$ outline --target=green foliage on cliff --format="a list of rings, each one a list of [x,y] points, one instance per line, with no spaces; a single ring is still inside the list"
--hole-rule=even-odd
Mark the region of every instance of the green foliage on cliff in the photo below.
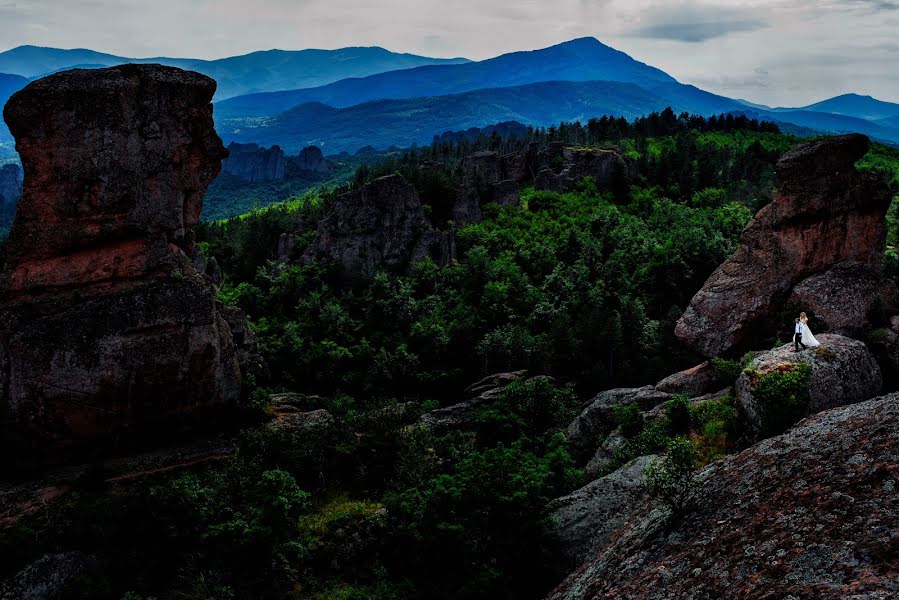
[[[812,371],[810,365],[803,363],[788,363],[773,369],[769,373],[758,374],[752,390],[753,396],[758,404],[762,423],[762,436],[766,438],[782,433],[805,415],[808,409],[810,384]]]

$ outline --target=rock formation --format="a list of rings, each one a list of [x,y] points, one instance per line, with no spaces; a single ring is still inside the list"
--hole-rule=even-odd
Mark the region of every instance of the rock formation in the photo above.
[[[228,157],[222,162],[222,170],[226,173],[233,175],[250,183],[276,181],[284,179],[285,175],[285,154],[279,146],[275,145],[270,148],[262,148],[253,143],[247,144],[231,143],[228,147]]]
[[[826,323],[829,332],[852,336],[860,336],[875,323],[884,322],[886,316],[895,314],[899,309],[899,291],[893,281],[886,277],[880,268],[871,267],[849,263],[841,263],[826,271],[813,275],[794,286],[788,301],[788,305],[800,307]]]
[[[545,154],[550,163],[538,173],[535,179],[535,189],[562,192],[571,190],[585,177],[593,177],[600,187],[606,188],[635,179],[637,174],[636,162],[616,148],[581,148],[550,146]],[[552,167],[554,162],[561,162],[562,168],[557,173]]]
[[[555,499],[548,505],[548,511],[555,524],[552,533],[562,552],[571,564],[578,565],[591,558],[608,543],[611,537],[626,524],[630,517],[644,509],[648,499],[645,470],[657,457],[645,456],[634,460],[612,473],[595,480],[563,497]]]
[[[305,259],[329,258],[341,263],[346,273],[353,277],[369,277],[380,269],[399,271],[429,256],[440,265],[452,257],[451,239],[449,234],[433,230],[424,214],[418,192],[401,175],[390,175],[375,180],[359,188],[340,195],[328,213],[319,224],[319,240],[306,250]]]
[[[22,182],[20,168],[15,164],[7,164],[0,166],[0,206],[4,205],[13,204],[17,202],[21,192]]]
[[[786,153],[777,164],[778,192],[773,202],[761,210],[744,230],[737,252],[716,270],[693,299],[676,327],[676,335],[692,349],[707,356],[721,355],[739,349],[749,341],[752,331],[765,328],[764,322],[788,297],[793,287],[809,277],[826,271],[840,263],[878,269],[882,261],[886,231],[885,215],[891,200],[890,190],[878,175],[858,172],[853,165],[866,152],[869,143],[866,137],[855,134],[804,143]]]
[[[527,153],[502,155],[494,151],[482,151],[463,158],[459,165],[460,179],[455,202],[451,210],[451,219],[460,225],[481,222],[481,206],[488,203],[495,203],[514,206],[519,205],[519,183],[527,177]]]
[[[311,146],[303,148],[299,154],[298,163],[297,167],[302,171],[317,173],[330,173],[330,167],[325,159],[323,154],[320,148],[316,146]]]
[[[899,458],[899,396],[892,395],[820,413],[801,422],[796,428],[706,467],[700,474],[693,509],[671,527],[666,509],[646,510],[615,533],[597,553],[548,596],[551,600],[575,600],[599,598],[642,598],[648,600],[675,598],[890,598],[899,594],[896,567],[899,515],[897,466]]]
[[[149,430],[164,420],[203,408],[234,404],[240,395],[241,377],[233,334],[217,303],[214,285],[193,267],[193,228],[198,222],[206,186],[217,175],[226,152],[213,127],[211,100],[216,82],[199,74],[156,65],[126,65],[107,69],[67,71],[36,81],[12,96],[3,114],[15,139],[27,176],[7,246],[7,270],[0,281],[0,381],[7,418],[36,437],[66,443],[116,432]]]
[[[589,456],[600,442],[600,436],[608,433],[617,427],[611,410],[616,406],[634,403],[643,411],[647,411],[670,399],[671,395],[658,390],[652,386],[645,386],[640,388],[621,388],[608,390],[601,392],[590,401],[579,416],[569,426],[566,433],[566,438],[573,448],[576,455],[582,458]]]
[[[806,414],[813,414],[827,409],[868,400],[880,393],[882,381],[880,369],[873,355],[862,342],[833,334],[822,334],[817,337],[821,344],[819,348],[804,350],[795,354],[793,344],[788,344],[756,356],[749,365],[749,369],[741,374],[735,385],[737,405],[746,420],[750,430],[756,433],[761,430],[763,420],[758,402],[753,393],[755,383],[759,377],[776,370],[783,370],[796,363],[810,364],[812,371],[809,392],[809,402]]]

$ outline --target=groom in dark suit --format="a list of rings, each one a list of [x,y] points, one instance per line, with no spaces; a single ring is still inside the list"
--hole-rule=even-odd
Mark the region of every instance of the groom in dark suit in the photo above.
[[[795,352],[799,352],[799,347],[802,346],[802,349],[806,349],[806,347],[802,341],[802,332],[803,325],[799,318],[795,319],[794,339],[793,337]]]

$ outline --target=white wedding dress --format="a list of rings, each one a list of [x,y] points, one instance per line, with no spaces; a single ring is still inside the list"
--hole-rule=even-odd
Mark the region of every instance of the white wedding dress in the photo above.
[[[803,323],[801,340],[802,344],[809,348],[812,348],[820,346],[820,342],[815,338],[810,329],[807,323]]]

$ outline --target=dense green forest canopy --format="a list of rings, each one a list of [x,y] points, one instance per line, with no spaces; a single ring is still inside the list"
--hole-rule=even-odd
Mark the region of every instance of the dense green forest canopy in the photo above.
[[[66,598],[191,599],[309,598],[319,600],[540,598],[574,566],[559,563],[546,503],[585,482],[562,433],[587,398],[604,388],[648,384],[698,359],[683,350],[671,334],[676,319],[713,269],[730,255],[752,214],[772,199],[776,158],[799,140],[768,124],[730,117],[706,119],[664,112],[633,121],[607,118],[531,131],[524,137],[483,136],[407,150],[377,164],[359,167],[344,189],[324,189],[228,220],[204,224],[197,233],[205,254],[216,257],[225,274],[220,299],[245,309],[271,373],[270,380],[252,382],[244,410],[249,421],[232,459],[147,483],[89,484],[19,524],[0,541],[0,575],[47,553],[75,548],[108,561],[101,577],[78,581]],[[523,187],[521,207],[487,205],[481,223],[452,228],[459,258],[443,268],[427,260],[404,273],[383,272],[349,286],[336,264],[275,261],[280,235],[291,231],[299,251],[318,236],[317,223],[339,192],[396,171],[418,186],[423,202],[436,205],[454,187],[454,168],[462,157],[485,148],[508,152],[556,141],[580,145],[618,145],[638,162],[639,178],[620,189],[601,189],[589,178],[564,195]],[[680,397],[666,405],[665,416],[648,426],[634,404],[615,414],[628,441],[608,469],[636,455],[679,448],[689,461],[707,462],[735,449],[733,399],[725,395],[692,408]],[[408,417],[463,400],[462,390],[485,374],[522,368],[553,378],[513,384],[481,408],[470,427],[439,435],[408,424]],[[254,424],[265,420],[271,392],[299,392],[294,404],[302,411],[327,410],[334,420],[333,428],[303,430],[302,435],[272,435]],[[875,144],[859,166],[884,173],[899,190],[899,151]],[[895,211],[891,211],[887,271],[899,276]],[[452,167],[437,180],[419,166],[430,160]],[[734,379],[742,368],[736,362],[716,361],[721,373]]]

